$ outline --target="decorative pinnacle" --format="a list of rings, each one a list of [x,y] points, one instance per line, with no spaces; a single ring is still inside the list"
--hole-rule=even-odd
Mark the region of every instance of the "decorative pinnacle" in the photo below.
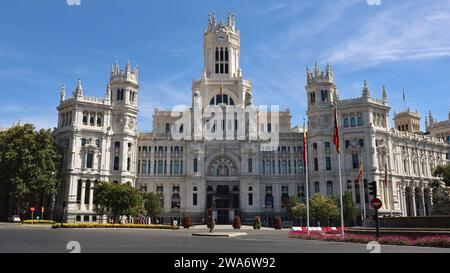
[[[61,88],[60,94],[61,98],[61,101],[64,101],[65,100],[65,96],[66,92],[65,89],[65,85],[63,84]]]

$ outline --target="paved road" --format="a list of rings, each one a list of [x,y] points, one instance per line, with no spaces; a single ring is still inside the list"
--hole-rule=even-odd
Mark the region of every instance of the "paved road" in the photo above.
[[[66,253],[70,251],[66,249],[68,242],[73,241],[80,242],[82,253],[198,253],[368,253],[366,245],[356,244],[298,240],[287,238],[288,230],[279,231],[269,230],[256,231],[252,230],[242,230],[248,235],[231,238],[192,237],[192,233],[203,232],[207,231],[200,228],[193,230],[165,231],[161,230],[131,230],[117,229],[113,230],[77,229],[62,229],[54,230],[48,227],[36,226],[21,226],[9,224],[0,224],[0,253]],[[381,252],[408,253],[436,253],[443,252],[450,253],[450,249],[391,246],[381,246]]]

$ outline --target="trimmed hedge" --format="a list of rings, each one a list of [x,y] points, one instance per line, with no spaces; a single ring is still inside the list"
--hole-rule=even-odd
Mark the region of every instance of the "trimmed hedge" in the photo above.
[[[153,225],[139,224],[109,224],[89,223],[81,223],[77,224],[55,224],[51,227],[55,229],[62,228],[121,228],[142,229],[173,229],[175,228],[171,225],[157,225],[151,224]]]
[[[32,225],[32,224],[49,225],[54,225],[55,223],[54,221],[48,220],[24,220],[26,221],[22,221],[21,224]]]

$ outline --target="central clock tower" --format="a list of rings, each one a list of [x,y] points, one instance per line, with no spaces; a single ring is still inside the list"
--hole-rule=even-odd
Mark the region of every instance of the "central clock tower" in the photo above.
[[[208,27],[204,34],[204,58],[205,66],[204,71],[206,79],[207,78],[229,79],[239,77],[241,76],[241,71],[239,67],[240,47],[240,37],[239,30],[236,29],[235,20],[235,16],[232,14],[228,14],[227,23],[217,22],[214,12],[209,18]]]

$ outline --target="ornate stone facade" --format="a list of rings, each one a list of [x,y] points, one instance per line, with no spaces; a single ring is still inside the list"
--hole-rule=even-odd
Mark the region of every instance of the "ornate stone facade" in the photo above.
[[[58,108],[60,121],[56,134],[59,143],[65,150],[64,164],[67,176],[62,195],[69,203],[69,219],[92,222],[94,214],[92,203],[92,181],[106,180],[131,183],[144,192],[157,192],[165,210],[159,222],[169,222],[187,214],[193,217],[195,223],[204,222],[210,209],[220,223],[230,223],[235,215],[240,215],[243,222],[251,222],[254,216],[259,215],[270,224],[277,214],[288,220],[286,208],[290,196],[296,195],[305,200],[305,169],[303,159],[303,129],[296,127],[292,129],[290,111],[268,111],[253,105],[253,90],[251,82],[244,79],[240,64],[240,33],[235,24],[234,15],[229,15],[227,23],[217,22],[214,15],[210,15],[207,29],[204,34],[204,67],[201,79],[193,82],[191,91],[192,105],[178,113],[156,109],[153,115],[153,131],[149,133],[136,133],[137,97],[137,70],[118,71],[117,65],[113,67],[105,99],[95,99],[82,96],[81,84],[73,98],[66,100],[64,89],[61,95],[61,104]],[[310,193],[319,192],[324,195],[337,196],[339,192],[337,156],[332,137],[333,118],[332,109],[337,104],[339,122],[342,128],[341,141],[342,178],[344,190],[350,190],[357,203],[360,214],[372,215],[367,190],[367,181],[378,181],[378,196],[383,200],[382,215],[426,215],[430,213],[431,200],[429,184],[432,180],[431,171],[434,166],[445,163],[449,147],[442,139],[418,133],[401,132],[390,128],[390,111],[387,90],[382,89],[382,100],[372,97],[368,84],[364,83],[361,97],[353,99],[341,99],[338,94],[330,65],[322,72],[316,64],[313,71],[307,71],[306,97],[308,101],[308,116]],[[209,128],[205,127],[214,117],[199,120],[194,117],[197,110],[204,114],[211,105],[219,110],[255,108],[256,121],[232,119],[228,122],[214,124],[212,130],[235,131],[245,127],[243,139],[210,140],[203,137],[195,138]],[[357,176],[360,160],[363,165],[366,192],[353,182]],[[278,142],[274,149],[266,149],[267,140],[264,135],[277,132]],[[93,115],[102,119],[99,125],[90,126],[90,119]],[[92,152],[95,162],[86,167],[87,156]],[[181,114],[188,119],[179,124]],[[115,166],[115,156],[119,158],[119,167]],[[176,138],[174,133],[181,134],[185,138]],[[383,182],[387,172],[387,187]],[[85,125],[83,112],[87,114]],[[86,187],[86,181],[90,181],[90,187]],[[271,123],[275,119],[279,122]]]

